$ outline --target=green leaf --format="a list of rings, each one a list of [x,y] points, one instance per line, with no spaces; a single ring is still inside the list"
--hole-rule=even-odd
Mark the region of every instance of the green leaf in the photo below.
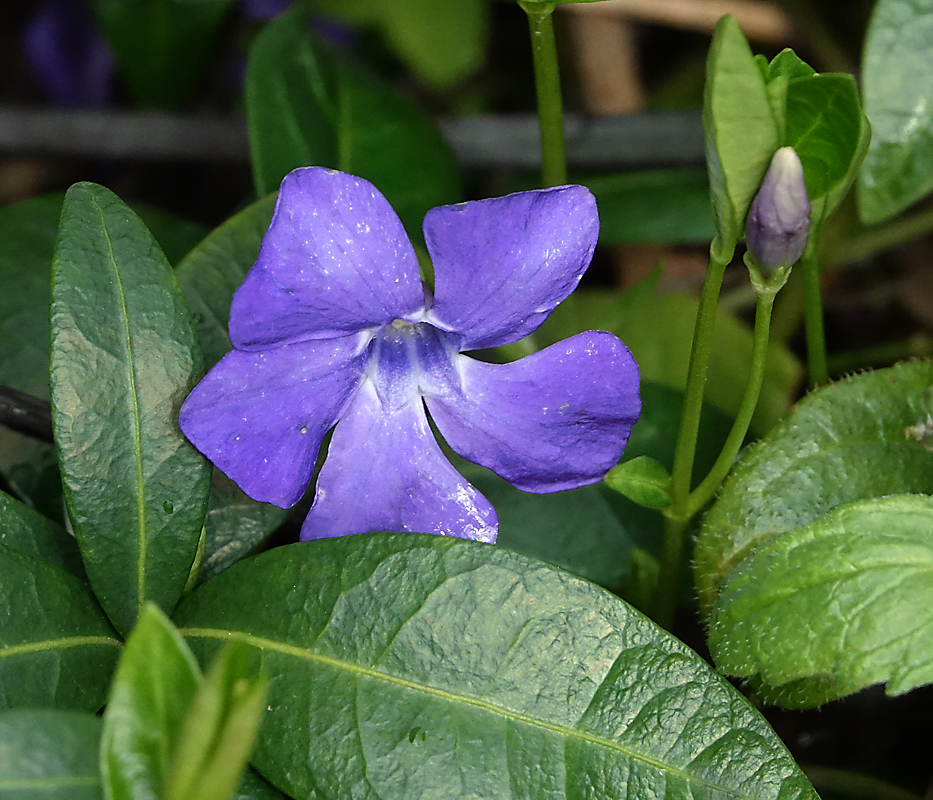
[[[716,234],[710,202],[709,181],[704,171],[689,169],[669,169],[644,171],[612,175],[582,176],[578,181],[589,187],[596,197],[600,219],[600,242],[605,243],[631,243],[662,242],[675,244],[688,243],[708,243]]]
[[[878,0],[866,36],[862,69],[864,107],[873,131],[873,139],[859,176],[858,207],[861,220],[868,225],[889,219],[929,193],[933,187],[933,107],[929,102],[933,89],[933,41],[929,36],[929,22],[933,9],[932,0]]]
[[[784,143],[795,148],[803,166],[807,188],[811,201],[823,196],[844,180],[850,172],[858,150],[862,117],[857,87],[853,75],[821,74],[791,80],[788,85],[786,103],[786,127]]]
[[[5,493],[0,492],[0,544],[19,552],[67,571],[79,578],[84,579],[85,575],[79,549],[75,541],[62,527]]]
[[[254,770],[248,766],[237,790],[230,800],[285,800],[285,797]]]
[[[841,182],[827,194],[820,198],[812,201],[811,220],[811,229],[807,248],[817,248],[820,240],[820,232],[823,226],[845,198],[856,179],[869,147],[872,135],[871,128],[866,115],[862,113],[860,119],[860,124],[857,148],[847,174]]]
[[[285,546],[240,563],[195,591],[175,612],[181,631],[201,656],[229,640],[247,643],[270,676],[269,697],[253,762],[273,783],[295,797],[417,798],[474,796],[508,798],[577,796],[585,788],[594,796],[659,795],[757,798],[815,798],[814,791],[762,717],[696,654],[614,596],[575,576],[499,548],[451,538],[413,534],[374,534]]]
[[[222,571],[234,562],[247,555],[283,523],[290,511],[252,500],[226,476],[215,469],[212,476],[210,498],[204,524],[206,533],[204,554],[198,580],[203,581]]]
[[[157,241],[166,257],[173,266],[179,264],[186,255],[208,235],[208,230],[205,226],[154,206],[135,202],[132,207]]]
[[[105,713],[100,762],[108,800],[136,800],[140,798],[163,798],[173,750],[179,740],[183,721],[201,680],[199,668],[186,644],[172,624],[156,606],[150,603],[144,606],[119,662]]]
[[[229,800],[239,784],[254,743],[263,707],[265,684],[261,678],[245,679],[248,648],[240,643],[233,643],[222,650],[212,665],[190,706],[174,751],[172,769],[167,778],[165,800]]]
[[[50,270],[61,206],[61,197],[53,194],[0,208],[0,284],[4,287],[0,294],[0,383],[43,398],[48,398],[48,322]],[[0,428],[0,468],[13,490],[25,501],[49,514],[60,513],[61,499],[54,450],[51,446]]]
[[[489,471],[465,462],[460,471],[494,506],[499,518],[498,546],[546,561],[610,589],[617,589],[624,584],[627,573],[634,525],[618,513],[609,492],[597,485],[558,493],[541,495],[522,492]]]
[[[715,30],[707,64],[703,117],[707,159],[713,210],[722,246],[730,250],[742,235],[749,206],[760,185],[772,156],[779,146],[779,127],[775,118],[762,74],[753,57],[746,39],[734,17],[728,14],[721,19]]]
[[[807,707],[843,697],[872,684],[887,682],[887,693],[896,696],[933,680],[933,497],[904,495],[846,503],[808,524],[763,542],[726,580],[712,616],[709,637],[710,650],[719,669],[731,675],[759,677],[765,684],[777,688],[797,680],[795,706]],[[816,678],[817,692],[802,692],[801,678]]]
[[[63,570],[0,545],[0,655],[0,708],[19,706],[51,706],[96,712],[103,704],[120,648],[120,641],[87,587],[76,578]]]
[[[102,800],[98,750],[102,721],[91,713],[45,709],[18,709],[0,712],[0,796],[6,800]]]
[[[933,362],[911,362],[880,371],[861,374],[817,390],[799,402],[789,416],[760,442],[748,450],[723,487],[719,499],[705,516],[695,553],[695,575],[702,606],[709,612],[714,606],[724,581],[758,548],[772,539],[800,529],[847,503],[900,494],[933,494],[933,453],[924,440],[918,441],[910,432],[929,424],[931,409],[927,392],[933,384]]]
[[[386,196],[412,235],[420,235],[422,216],[432,207],[460,200],[459,181],[455,161],[431,119],[405,95],[363,67],[327,50],[307,29],[303,15],[294,9],[268,25],[257,39],[250,54],[246,86],[246,101],[255,182],[260,196],[276,190],[285,174],[295,168],[312,165],[326,166],[367,178]]]
[[[49,316],[51,266],[62,204],[63,194],[53,194],[0,208],[0,284],[5,288],[0,294],[0,383],[44,399],[48,399]],[[54,447],[0,428],[0,470],[19,497],[52,518],[61,518],[61,485]],[[157,239],[173,261],[203,237],[203,227],[166,212],[139,204],[136,208],[148,224],[153,224]]]
[[[520,491],[489,471],[467,462],[456,462],[459,470],[494,506],[499,517],[498,546],[546,561],[612,590],[620,590],[630,583],[632,550],[637,546],[654,553],[659,550],[663,530],[659,515],[600,485],[546,495],[531,494]],[[649,382],[641,385],[643,412],[633,429],[624,457],[627,461],[648,454],[668,465],[672,464],[683,394]],[[696,466],[698,479],[712,465],[731,427],[731,420],[707,407],[699,437]]]
[[[92,184],[76,184],[66,195],[53,269],[51,327],[51,383],[54,427],[68,511],[94,592],[119,631],[126,634],[147,598],[171,609],[178,600],[195,555],[207,505],[210,473],[208,466],[177,430],[177,410],[200,370],[201,356],[191,318],[171,268],[153,239],[136,215],[108,190]]]
[[[604,480],[606,484],[615,491],[619,492],[640,505],[650,508],[663,509],[671,504],[670,487],[671,478],[668,469],[657,460],[649,456],[640,456],[624,461],[609,471]]]
[[[131,97],[136,104],[147,107],[177,107],[188,101],[202,79],[217,33],[232,4],[232,0],[93,0],[93,7],[116,60],[120,75]]]
[[[200,242],[177,266],[176,275],[192,313],[202,348],[206,368],[214,365],[231,347],[227,331],[230,307],[234,292],[256,260],[262,239],[270,223],[276,197],[272,194],[252,204],[223,223]]]
[[[176,274],[193,316],[208,367],[217,362],[231,347],[227,332],[230,305],[235,291],[256,259],[262,238],[269,224],[275,202],[275,194],[254,203],[215,229],[179,264]],[[288,512],[271,505],[254,501],[216,470],[212,478],[209,506],[205,520],[206,546],[199,579],[205,580],[248,553],[283,522]]]
[[[460,0],[456,2],[439,4],[434,0],[397,0],[390,4],[377,0],[315,0],[314,7],[324,12],[353,22],[376,26],[382,31],[390,48],[424,81],[439,89],[448,88],[480,67],[484,58],[488,23],[488,0]]]
[[[774,57],[768,65],[768,73],[767,80],[772,80],[780,76],[790,79],[808,77],[816,74],[815,70],[808,64],[798,57],[792,49],[786,48]]]
[[[631,309],[626,316],[610,329],[626,343],[638,362],[642,379],[682,390],[686,374],[698,302],[694,297],[681,294],[647,297]],[[748,379],[753,337],[746,325],[727,312],[720,311],[716,320],[708,376],[706,402],[734,418]],[[767,431],[785,415],[795,395],[802,376],[802,369],[798,361],[788,349],[778,343],[771,343],[761,396],[752,421],[752,434],[760,435]]]

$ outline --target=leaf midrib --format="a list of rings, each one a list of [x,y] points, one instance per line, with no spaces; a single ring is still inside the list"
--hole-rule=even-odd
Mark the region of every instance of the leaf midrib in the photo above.
[[[122,277],[116,260],[103,209],[97,199],[92,193],[91,199],[100,214],[101,229],[106,243],[120,307],[124,338],[124,345],[128,360],[127,377],[132,406],[133,440],[136,480],[138,550],[137,555],[137,613],[141,610],[145,600],[145,566],[147,551],[143,461],[141,423],[138,392],[135,367],[135,356],[129,322],[129,317]]]
[[[260,649],[265,649],[371,678],[448,701],[463,703],[507,718],[513,721],[540,728],[562,736],[613,750],[633,760],[644,763],[661,771],[677,775],[686,781],[705,786],[741,800],[757,800],[757,796],[741,794],[730,788],[709,781],[625,747],[614,741],[514,711],[479,699],[430,686],[368,667],[317,653],[307,649],[243,632],[211,628],[179,627],[179,632],[187,638],[200,638],[242,642]]]
[[[77,637],[65,637],[18,644],[0,648],[0,659],[31,653],[86,646],[105,645],[113,645],[119,649],[122,645],[119,640],[106,636],[79,636]]]
[[[13,779],[8,780],[0,779],[0,790],[22,790],[42,788],[52,789],[78,787],[93,787],[101,785],[100,775],[89,775],[87,776],[65,776],[54,778],[35,778]]]

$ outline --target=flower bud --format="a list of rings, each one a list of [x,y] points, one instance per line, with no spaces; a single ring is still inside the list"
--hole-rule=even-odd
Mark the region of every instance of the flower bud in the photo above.
[[[773,269],[783,265],[791,265],[799,259],[805,250],[809,233],[811,208],[804,180],[803,168],[799,158],[792,147],[782,147],[775,152],[761,187],[753,201],[747,222],[747,246],[763,268]]]

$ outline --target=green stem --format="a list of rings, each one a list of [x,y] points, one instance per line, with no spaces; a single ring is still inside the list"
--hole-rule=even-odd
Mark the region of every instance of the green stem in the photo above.
[[[816,246],[808,246],[797,268],[801,272],[803,283],[803,298],[809,381],[812,386],[819,386],[828,383],[828,373],[818,259]]]
[[[723,448],[711,470],[697,488],[691,492],[688,505],[688,515],[692,516],[708,503],[722,484],[733,464],[743,444],[759,398],[766,368],[772,310],[775,296],[775,292],[761,292],[757,297],[750,374],[735,420]]]
[[[519,0],[519,4],[526,13],[529,21],[535,78],[538,113],[541,136],[542,170],[542,182],[545,187],[567,184],[567,172],[559,66],[555,41],[552,15],[555,7],[553,3],[536,0]]]
[[[672,505],[665,511],[665,531],[655,598],[654,619],[663,626],[670,628],[673,622],[682,565],[685,533],[689,522],[689,502],[692,474],[717,307],[725,269],[731,259],[732,251],[716,240],[711,248],[711,257],[701,294],[695,325],[678,437],[675,450],[671,482]]]
[[[826,263],[832,266],[838,264],[865,258],[887,249],[895,247],[933,231],[933,205],[908,216],[902,217],[866,230],[842,241],[827,253]]]

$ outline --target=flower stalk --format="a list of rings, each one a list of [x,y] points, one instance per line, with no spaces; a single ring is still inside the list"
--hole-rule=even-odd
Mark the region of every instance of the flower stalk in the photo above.
[[[567,170],[559,66],[552,17],[555,4],[533,0],[520,0],[519,5],[527,14],[530,29],[539,123],[541,136],[542,172],[542,186],[546,188],[567,184]]]
[[[695,325],[679,431],[675,451],[671,480],[672,505],[664,510],[665,525],[658,581],[656,585],[653,616],[657,623],[670,630],[673,623],[683,559],[684,541],[690,517],[689,508],[691,482],[717,307],[725,270],[731,260],[732,249],[721,245],[718,239],[712,243],[710,261],[702,289]]]

